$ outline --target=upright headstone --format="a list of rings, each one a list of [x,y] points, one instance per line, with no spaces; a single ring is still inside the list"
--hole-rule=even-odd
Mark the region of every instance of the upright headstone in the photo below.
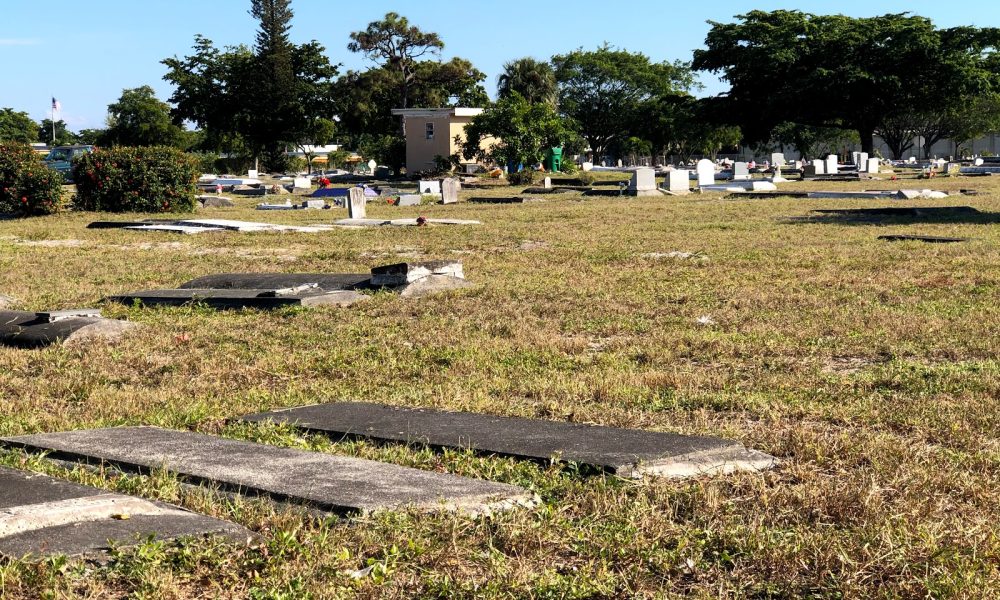
[[[748,163],[744,162],[735,162],[733,168],[733,181],[744,181],[750,179],[750,175],[748,165]]]
[[[349,191],[348,206],[349,214],[349,218],[354,219],[362,219],[366,218],[366,206],[367,200],[365,194],[364,189],[359,187],[352,187]]]
[[[880,172],[880,160],[877,158],[869,158],[867,162],[867,167],[866,172],[872,174],[876,174]]]
[[[635,170],[632,175],[629,185],[628,190],[629,195],[636,196],[661,195],[661,193],[656,186],[655,173],[654,169],[646,167],[642,167]]]
[[[786,160],[783,153],[771,153],[771,162],[772,166],[782,166],[786,164]]]
[[[367,164],[369,173],[375,174],[374,173],[374,172],[377,166],[377,162],[376,161],[372,159]]]
[[[544,189],[550,189],[552,188],[552,184],[551,177],[546,176],[543,181],[543,185]]]
[[[307,177],[294,177],[293,187],[296,189],[312,189],[312,184],[311,180]]]
[[[594,166],[592,162],[583,162],[581,165],[581,170],[585,172],[587,172],[592,171],[592,170]]]
[[[958,163],[952,162],[948,162],[946,170],[946,174],[951,175],[956,175],[960,173],[961,165]]]
[[[458,194],[460,185],[458,180],[453,178],[446,178],[441,181],[442,193],[442,203],[447,204],[458,203]]]
[[[825,170],[826,174],[834,175],[838,173],[838,159],[837,155],[831,154],[826,158]]]
[[[706,185],[714,185],[715,181],[715,164],[710,160],[706,159],[702,159],[698,161],[696,168],[699,186]]]
[[[821,175],[826,174],[826,165],[825,161],[815,159],[811,161],[813,166],[815,170],[814,175]]]
[[[690,172],[686,170],[675,169],[675,170],[668,171],[666,178],[667,189],[673,193],[686,193],[690,191]]]
[[[258,177],[258,170],[254,169],[250,169],[249,171],[248,169],[248,178],[253,179],[259,178]]]
[[[418,183],[418,192],[422,194],[439,194],[442,192],[440,181],[436,180],[420,180]]]

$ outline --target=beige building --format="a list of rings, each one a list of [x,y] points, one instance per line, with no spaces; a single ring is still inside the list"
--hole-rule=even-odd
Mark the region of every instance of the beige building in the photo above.
[[[456,144],[456,137],[464,141],[465,137],[465,127],[471,122],[472,118],[482,113],[484,109],[455,107],[430,109],[417,108],[411,109],[393,109],[391,114],[402,117],[404,134],[406,142],[406,168],[408,173],[434,170],[436,156],[447,157],[456,153],[461,154],[461,141]]]

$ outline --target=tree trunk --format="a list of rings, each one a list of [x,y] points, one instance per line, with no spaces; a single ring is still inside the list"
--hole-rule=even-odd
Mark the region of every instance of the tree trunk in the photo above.
[[[870,157],[874,155],[874,127],[859,127],[858,131],[862,148],[862,152],[868,153]]]

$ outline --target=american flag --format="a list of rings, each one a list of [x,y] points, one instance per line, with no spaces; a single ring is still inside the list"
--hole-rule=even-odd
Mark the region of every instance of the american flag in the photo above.
[[[54,97],[52,97],[52,102],[51,106],[53,111],[60,111],[61,109],[61,105],[59,101]]]

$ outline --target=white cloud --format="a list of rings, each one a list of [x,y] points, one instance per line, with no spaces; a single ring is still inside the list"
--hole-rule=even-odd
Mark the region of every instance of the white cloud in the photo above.
[[[37,45],[41,42],[36,39],[12,38],[0,38],[0,46],[32,46]]]

